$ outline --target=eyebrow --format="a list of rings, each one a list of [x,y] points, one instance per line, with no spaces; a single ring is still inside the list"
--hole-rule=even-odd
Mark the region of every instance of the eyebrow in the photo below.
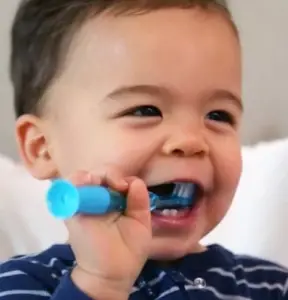
[[[233,93],[227,90],[218,89],[218,90],[213,91],[213,93],[211,95],[211,99],[216,100],[214,101],[218,100],[225,99],[229,100],[235,104],[240,110],[242,113],[244,110],[243,102],[241,98],[242,97],[240,97]]]
[[[119,97],[123,97],[136,94],[141,95],[141,94],[164,99],[170,98],[175,98],[175,95],[167,88],[162,86],[150,85],[136,85],[132,86],[123,86],[118,88],[109,94],[106,98],[115,99]],[[221,89],[217,89],[212,92],[210,99],[217,100],[225,99],[230,100],[243,112],[244,109],[242,99],[234,93],[227,90]]]
[[[127,96],[137,94],[147,95],[149,96],[161,98],[168,98],[166,97],[172,98],[172,94],[170,90],[166,88],[161,86],[151,85],[137,85],[133,86],[124,86],[119,88],[115,90],[106,97],[111,98],[115,98]]]

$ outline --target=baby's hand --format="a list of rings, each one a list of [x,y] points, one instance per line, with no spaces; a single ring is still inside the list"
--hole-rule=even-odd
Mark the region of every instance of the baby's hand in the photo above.
[[[147,258],[151,239],[152,239],[151,220],[148,191],[143,181],[137,178],[127,178],[125,179],[115,172],[111,172],[104,178],[85,172],[80,172],[69,179],[74,185],[95,185],[104,184],[117,191],[127,193],[127,209],[124,214],[114,213],[103,216],[89,216],[79,215],[66,222],[69,233],[69,241],[76,257],[77,265],[72,273],[72,279],[78,288],[94,299],[128,299],[129,293]]]

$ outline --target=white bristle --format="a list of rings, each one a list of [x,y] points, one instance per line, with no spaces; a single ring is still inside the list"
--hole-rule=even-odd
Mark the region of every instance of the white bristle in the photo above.
[[[173,192],[173,196],[176,196],[184,198],[192,198],[194,194],[195,190],[195,184],[189,183],[176,183]]]

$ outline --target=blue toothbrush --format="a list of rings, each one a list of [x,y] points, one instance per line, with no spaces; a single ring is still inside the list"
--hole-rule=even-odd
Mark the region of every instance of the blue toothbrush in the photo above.
[[[101,215],[113,212],[124,212],[126,208],[126,200],[125,195],[102,186],[79,186],[77,187],[70,182],[62,179],[58,179],[54,181],[48,191],[46,199],[48,208],[51,214],[55,217],[63,220],[71,218],[77,214],[96,215]],[[171,197],[163,199],[155,194],[156,193],[149,192],[150,200],[150,210],[152,211],[156,209],[166,208],[178,206],[181,207],[186,207],[192,204],[192,197],[187,198],[174,196],[173,193]]]

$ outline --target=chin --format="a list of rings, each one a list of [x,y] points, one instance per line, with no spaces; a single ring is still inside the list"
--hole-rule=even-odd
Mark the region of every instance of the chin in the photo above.
[[[184,239],[172,237],[154,237],[151,245],[149,259],[161,261],[170,261],[179,259],[189,254],[202,252],[206,250],[206,248],[200,244],[198,240],[194,241],[188,238]]]

